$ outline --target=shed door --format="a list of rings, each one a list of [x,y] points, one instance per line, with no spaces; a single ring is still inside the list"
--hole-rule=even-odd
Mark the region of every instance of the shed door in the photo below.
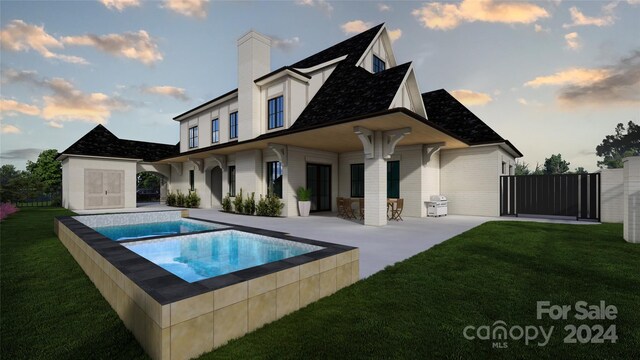
[[[85,209],[124,208],[124,170],[119,170],[85,169]]]

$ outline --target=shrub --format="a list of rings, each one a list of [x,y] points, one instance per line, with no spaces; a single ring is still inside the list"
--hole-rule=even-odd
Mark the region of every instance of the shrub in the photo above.
[[[272,193],[271,193],[266,196],[267,209],[267,216],[269,216],[276,217],[281,215],[281,211],[284,206],[284,203],[277,196]]]
[[[0,203],[0,220],[4,219],[10,215],[18,211],[18,208],[14,205],[10,203]]]
[[[227,193],[227,194],[223,199],[221,204],[222,206],[223,211],[227,212],[231,212],[232,210],[232,204],[229,193]]]
[[[166,205],[169,206],[176,206],[177,200],[177,195],[171,192],[168,192],[166,199]]]
[[[268,216],[268,207],[266,199],[261,195],[260,194],[260,199],[257,204],[256,209],[256,215],[261,216]]]
[[[186,202],[186,196],[179,190],[177,190],[176,201],[176,206],[180,207],[184,207]]]
[[[309,201],[311,196],[311,189],[303,188],[305,187],[300,186],[297,190],[297,197],[298,201]]]
[[[242,188],[241,188],[233,201],[234,209],[236,213],[243,213],[243,201]]]
[[[245,214],[252,215],[255,213],[256,209],[255,193],[253,192],[252,192],[250,198],[248,195],[243,205],[243,213]]]
[[[189,208],[195,208],[199,207],[201,199],[195,190],[189,192],[185,199],[185,206]]]

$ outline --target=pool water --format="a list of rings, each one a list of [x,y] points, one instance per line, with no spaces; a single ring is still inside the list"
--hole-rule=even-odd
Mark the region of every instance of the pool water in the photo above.
[[[119,241],[145,238],[150,237],[183,234],[202,231],[218,229],[225,226],[210,223],[185,219],[181,220],[140,224],[97,227],[94,229],[101,234],[113,240]]]
[[[322,247],[259,235],[233,230],[191,235],[171,238],[134,242],[123,244],[127,248],[188,282],[192,282],[296,256],[322,249]]]

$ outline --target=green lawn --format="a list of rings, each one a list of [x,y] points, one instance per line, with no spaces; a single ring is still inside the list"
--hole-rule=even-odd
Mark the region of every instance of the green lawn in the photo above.
[[[542,357],[573,358],[640,358],[640,246],[626,243],[621,236],[623,226],[615,224],[584,226],[515,222],[491,222],[478,227],[322,300],[208,354],[202,358],[363,358],[538,358]],[[24,209],[1,223],[1,358],[140,358],[146,355],[52,232],[52,217],[69,213],[58,209]],[[462,335],[466,325],[491,325],[499,319],[509,325],[555,326],[550,343],[544,347],[510,340],[507,349],[493,349],[489,341],[468,341]],[[572,318],[566,321],[536,320],[536,304],[537,300],[548,300],[555,304],[570,305],[581,300],[593,303],[603,300],[618,307],[618,318],[613,321],[578,321]],[[618,342],[614,344],[563,344],[566,324],[617,325]]]

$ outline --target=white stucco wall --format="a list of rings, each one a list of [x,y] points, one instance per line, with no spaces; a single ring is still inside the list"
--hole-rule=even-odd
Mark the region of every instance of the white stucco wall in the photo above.
[[[236,99],[232,99],[196,114],[180,122],[180,151],[182,152],[209,147],[214,145],[229,142],[229,114],[238,110],[238,103]],[[198,125],[199,135],[199,146],[196,148],[189,149],[188,128]],[[214,118],[219,118],[219,143],[212,143],[211,122]],[[240,113],[237,115],[240,117]]]
[[[601,177],[601,221],[603,222],[622,223],[624,215],[623,206],[623,197],[624,193],[623,178],[623,169],[604,169],[600,171]]]
[[[85,201],[84,184],[85,169],[102,170],[120,170],[124,171],[124,208],[136,208],[136,160],[115,159],[111,159],[92,157],[82,157],[70,156],[62,161],[63,173],[63,206],[71,210],[81,210],[85,209],[84,199]]]
[[[501,167],[503,161],[507,162],[507,170],[509,165],[515,163],[514,158],[497,146],[482,146],[462,149],[440,150],[440,176],[441,194],[446,196],[448,200],[448,213],[453,214],[464,215],[499,216],[499,176],[503,175]]]

